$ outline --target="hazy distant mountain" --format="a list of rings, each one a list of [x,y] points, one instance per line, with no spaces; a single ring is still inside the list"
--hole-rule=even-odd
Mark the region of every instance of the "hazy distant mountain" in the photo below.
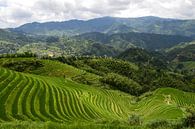
[[[79,20],[73,20],[61,22],[55,22],[37,23],[37,22],[25,24],[17,28],[15,28],[15,30],[20,31],[31,33],[41,34],[54,35],[64,35],[62,34],[71,35],[75,35],[90,32],[99,32],[112,34],[115,33],[121,33],[134,32],[147,33],[164,34],[173,35],[194,36],[195,36],[195,20],[186,20],[168,19],[156,17],[154,17],[148,16],[150,17],[130,18],[125,18],[105,17],[93,19],[87,21]]]
[[[1,50],[0,53],[7,53],[24,52],[29,51],[40,54],[41,53],[53,53],[57,55],[62,55],[60,54],[69,55],[79,55],[77,54],[86,55],[93,55],[104,56],[102,55],[115,56],[120,52],[124,51],[129,48],[136,48],[134,47],[143,48],[149,50],[156,50],[169,48],[179,44],[183,42],[191,42],[193,39],[189,37],[173,35],[163,35],[159,34],[141,33],[129,32],[126,30],[132,30],[132,28],[125,28],[125,25],[122,25],[115,28],[113,27],[112,31],[108,34],[97,32],[91,32],[71,37],[69,36],[70,40],[66,40],[62,37],[50,36],[43,36],[35,35],[27,33],[23,33],[17,30],[0,30],[0,46]],[[117,29],[128,33],[118,33]],[[99,19],[95,19],[99,22],[102,21]]]
[[[33,42],[44,41],[46,40],[47,36],[41,36],[28,34],[21,32],[19,32],[7,29],[0,29],[0,40],[3,41],[12,42],[20,44],[24,44]]]
[[[195,32],[194,20],[184,20],[166,19],[155,17],[128,18],[127,18],[102,17],[104,18],[98,18],[86,21],[78,20],[74,20],[62,22],[33,23],[29,23],[14,29],[0,29],[1,53],[11,52],[22,51],[26,51],[33,48],[43,51],[46,49],[49,51],[53,52],[55,47],[58,51],[59,55],[65,52],[65,55],[70,54],[104,55],[114,56],[123,51],[129,48],[139,47],[140,48],[144,48],[148,50],[153,50],[170,48],[183,42],[189,42],[193,41],[193,37],[187,37],[182,35],[194,36]],[[60,41],[60,37],[50,36],[39,36],[44,34],[51,35],[77,35],[70,38],[75,40],[75,44],[71,41],[67,46],[67,41]],[[84,43],[85,39],[88,42]],[[49,46],[48,49],[45,45]],[[171,35],[173,34],[179,34],[177,35]],[[161,34],[154,34],[159,33]]]

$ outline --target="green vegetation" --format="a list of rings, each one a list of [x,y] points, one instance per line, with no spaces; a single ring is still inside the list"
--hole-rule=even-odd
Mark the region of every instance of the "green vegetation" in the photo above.
[[[64,56],[80,56],[86,55],[105,56],[114,57],[118,55],[122,52],[129,48],[144,48],[148,50],[156,50],[168,48],[172,47],[181,43],[182,42],[188,42],[192,41],[192,38],[180,36],[170,35],[151,34],[143,33],[136,33],[132,32],[127,33],[103,34],[97,32],[84,34],[71,37],[68,37],[64,35],[57,36],[51,35],[53,36],[48,36],[28,34],[21,32],[15,31],[12,29],[8,30],[0,30],[0,54],[5,53],[19,53],[30,52],[42,57],[45,56],[55,57]]]
[[[128,123],[129,116],[132,114],[139,114],[142,118],[145,124],[155,119],[174,120],[179,120],[186,115],[184,110],[186,105],[192,106],[195,102],[195,95],[192,93],[183,92],[178,90],[169,88],[159,89],[154,92],[150,95],[145,94],[145,95],[139,97],[138,101],[133,101],[136,99],[134,97],[127,94],[121,92],[102,89],[76,83],[67,79],[46,77],[34,75],[29,74],[19,73],[2,68],[0,68],[0,74],[1,72],[0,81],[0,86],[1,90],[0,95],[1,100],[0,113],[0,120],[5,122],[8,121],[36,121],[43,122],[50,121],[64,123],[64,122],[73,123],[77,121],[90,123],[92,124],[95,121],[106,121],[119,120],[119,123],[124,122]],[[45,127],[44,123],[37,127],[35,128]],[[130,117],[136,121],[140,119]],[[3,128],[7,124],[0,124]],[[95,126],[96,124],[98,129],[98,123],[92,125]],[[110,124],[111,127],[114,124]],[[7,125],[9,128],[9,123]],[[10,126],[14,126],[14,124]]]
[[[179,89],[185,85],[185,82],[181,82],[182,76],[173,74],[166,71],[157,71],[151,67],[140,67],[143,65],[139,65],[125,61],[111,58],[79,57],[64,58],[62,57],[50,60],[46,59],[39,59],[34,57],[29,53],[17,56],[28,56],[26,57],[18,57],[13,55],[9,55],[0,59],[0,128],[4,129],[13,128],[17,129],[20,128],[33,128],[37,129],[42,128],[48,129],[53,128],[69,128],[73,129],[80,128],[111,128],[125,128],[143,128],[147,129],[152,128],[168,128],[189,127],[193,128],[189,121],[193,121],[194,117],[192,111],[187,107],[193,107],[195,102],[195,94],[171,88],[158,88],[167,86],[177,88]],[[151,80],[154,87],[151,87],[152,92],[146,92],[150,90],[145,87],[147,83],[153,76],[157,79],[162,79],[157,81]],[[145,81],[140,77],[145,74],[151,75]],[[158,73],[160,78],[156,78]],[[170,77],[174,75],[174,79]],[[146,71],[143,74],[143,69]],[[57,60],[62,62],[55,61]]]
[[[194,61],[195,59],[195,44],[194,42],[190,42],[190,43],[181,44],[173,47],[174,48],[171,48],[167,50],[167,54],[169,58],[169,60],[173,60],[175,62],[181,62],[190,61]]]
[[[37,59],[33,57],[31,58],[1,58],[0,61],[0,66],[2,66],[9,69],[21,72],[39,75],[53,77],[57,77],[68,78],[80,83],[88,84],[96,86],[100,86],[101,85],[99,80],[100,78],[100,76],[81,70],[69,65],[61,63],[57,61],[56,61]]]
[[[20,45],[16,43],[11,42],[3,41],[0,40],[0,53],[15,53],[15,51],[17,51],[17,48],[18,50]]]
[[[84,70],[91,73],[98,75],[102,77],[101,81],[109,85],[112,84],[110,87],[116,89],[116,87],[113,87],[113,84],[118,85],[119,81],[115,81],[120,79],[123,78],[122,80],[127,80],[127,77],[133,84],[139,84],[135,86],[141,86],[140,90],[133,91],[130,93],[134,92],[133,96],[134,95],[138,93],[138,95],[139,95],[148,91],[150,91],[163,87],[170,87],[175,88],[186,91],[193,92],[194,92],[194,86],[191,80],[188,75],[177,73],[175,73],[171,70],[167,68],[163,69],[163,65],[159,65],[159,62],[153,62],[153,64],[147,63],[149,64],[141,63],[138,62],[143,60],[137,60],[137,62],[133,63],[125,61],[119,59],[109,58],[104,58],[96,57],[98,58],[90,57],[73,57],[67,58],[61,57],[56,59],[60,61]],[[112,76],[107,76],[111,73],[115,73],[115,74],[118,79],[113,80],[115,79],[109,78]],[[152,57],[147,58],[152,60]],[[121,90],[119,87],[121,87],[119,85],[118,89]],[[120,81],[124,82],[124,85],[126,85],[124,81]],[[132,83],[128,83],[131,85]],[[193,76],[189,76],[192,77],[193,79]],[[167,65],[164,66],[167,67]]]
[[[120,59],[126,60],[130,62],[133,62],[139,65],[142,65],[154,67],[158,69],[166,69],[168,65],[166,56],[167,55],[156,52],[150,52],[143,49],[135,48],[131,48],[121,53],[117,57]]]
[[[126,123],[121,123],[113,121],[114,122],[110,122],[94,123],[82,123],[66,124],[62,124],[51,122],[13,122],[1,124],[0,122],[0,129],[55,129],[53,128],[58,129],[93,129],[91,128],[96,129],[141,129],[141,127],[132,127],[130,126]]]
[[[178,74],[184,75],[187,80],[192,83],[192,86],[194,86],[195,82],[195,50],[195,44],[194,42],[191,42],[187,43],[183,43],[179,45],[178,45],[166,50],[167,56],[169,59],[171,63],[171,67],[172,67],[175,73],[180,73]]]
[[[193,41],[193,39],[188,37],[175,35],[162,35],[158,34],[140,33],[131,32],[125,33],[107,34],[103,34],[95,32],[90,32],[92,33],[87,33],[79,35],[80,36],[75,36],[75,38],[80,39],[87,40],[91,40],[99,43],[108,45],[112,46],[117,49],[121,51],[123,51],[129,48],[135,47],[142,48],[149,50],[156,50],[169,48],[174,46],[183,42],[188,42]]]
[[[140,89],[141,91],[141,86],[136,82],[126,77],[124,77],[120,75],[114,73],[110,73],[108,74],[100,80],[102,81],[102,82],[107,84],[111,86],[113,89],[117,89],[127,93],[129,93],[133,95],[139,95]]]
[[[131,97],[123,95],[120,99],[113,96],[117,96],[121,93],[116,92],[112,92],[106,91],[75,83],[69,80],[64,80],[66,79],[44,77],[26,74],[19,73],[11,71],[1,68],[1,104],[2,102],[1,108],[0,119],[4,121],[13,121],[14,119],[25,120],[50,121],[62,122],[63,121],[75,121],[79,120],[84,121],[92,121],[95,119],[124,119],[128,116],[128,112],[123,110],[128,110],[128,106],[121,105]],[[94,102],[93,99],[99,100],[100,102]],[[109,107],[104,104],[109,103]],[[13,81],[5,81],[10,79]],[[101,105],[101,101],[103,102]]]
[[[11,42],[12,43],[22,45],[29,43],[41,41],[45,41],[46,37],[47,36],[37,36],[20,32],[14,31],[11,29],[0,29],[0,40],[3,41]]]

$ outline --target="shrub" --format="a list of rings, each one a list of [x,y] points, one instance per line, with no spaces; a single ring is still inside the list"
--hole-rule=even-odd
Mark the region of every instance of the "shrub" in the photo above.
[[[183,126],[188,127],[193,127],[191,128],[195,127],[195,109],[191,107],[187,107],[186,111],[187,111],[188,113],[187,117],[183,119]]]
[[[29,71],[34,70],[40,67],[43,67],[43,65],[41,61],[37,60],[22,60],[18,61],[13,61],[6,63],[3,64],[3,67],[8,68],[12,70],[18,71],[21,72]]]
[[[155,129],[165,127],[169,127],[170,125],[168,121],[164,120],[157,120],[150,122],[147,126],[152,129]]]
[[[140,125],[144,122],[143,121],[139,115],[133,114],[132,116],[131,114],[128,120],[128,123],[131,125]]]

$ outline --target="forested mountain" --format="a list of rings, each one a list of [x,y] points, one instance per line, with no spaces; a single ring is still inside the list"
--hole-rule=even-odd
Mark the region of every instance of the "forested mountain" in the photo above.
[[[45,42],[47,38],[46,36],[40,36],[29,34],[24,33],[20,32],[11,31],[8,29],[0,29],[0,54],[5,53],[15,53],[23,46],[27,44],[30,44],[36,42]]]
[[[164,34],[173,35],[194,36],[195,36],[195,20],[188,20],[166,19],[157,17],[153,17],[149,16],[150,17],[130,18],[123,18],[109,17],[105,17],[93,19],[87,21],[79,20],[73,20],[61,22],[52,22],[40,23],[36,22],[32,23],[28,23],[19,27],[14,29],[15,30],[20,31],[37,34],[44,35],[64,35],[62,34],[71,35],[75,35],[90,32],[99,32],[112,34],[115,33],[133,32],[146,33]]]
[[[112,56],[117,56],[121,52],[125,51],[129,48],[143,48],[149,50],[161,50],[170,48],[183,42],[191,42],[193,39],[189,37],[173,35],[148,34],[144,33],[133,33],[135,32],[124,33],[110,34],[112,35],[97,32],[87,33],[81,35],[69,37],[67,36],[43,36],[15,31],[5,30],[0,30],[1,35],[0,36],[0,45],[1,49],[0,53],[16,53],[31,52],[40,55],[48,55],[57,56],[66,55],[64,56],[73,55],[88,55],[105,56],[103,55]]]
[[[16,31],[8,29],[0,29],[0,40],[5,41],[17,43],[23,45],[28,43],[42,41],[46,41],[47,36],[40,36],[32,34],[21,32]]]
[[[184,20],[166,19],[155,17],[128,18],[102,17],[86,21],[78,20],[74,20],[62,22],[34,23],[29,23],[21,26],[17,28],[9,29],[1,29],[0,32],[1,49],[0,53],[30,52],[42,55],[53,55],[57,56],[64,55],[79,55],[116,56],[121,52],[125,51],[129,48],[136,48],[136,47],[154,51],[155,50],[160,50],[170,48],[181,43],[185,42],[189,42],[193,41],[193,37],[185,37],[188,36],[193,36],[192,31],[193,33],[193,24],[193,20]],[[175,23],[173,27],[169,26],[173,23],[171,22]],[[178,26],[178,31],[175,31],[177,24]],[[180,28],[183,26],[184,25],[186,30]],[[190,33],[188,28],[187,27],[191,27]],[[182,29],[182,33],[178,32]],[[169,29],[169,32],[166,30]],[[179,35],[172,35],[177,34]]]
[[[168,55],[169,59],[175,61],[180,62],[191,61],[195,61],[195,42],[191,42],[189,43],[185,43],[177,45],[167,50]]]
[[[168,61],[166,55],[156,52],[150,52],[143,49],[135,48],[132,48],[128,49],[120,54],[119,54],[118,58],[121,59],[126,60],[130,62],[133,62],[140,65],[150,66],[155,67],[161,69],[161,68],[166,69],[167,67],[168,62],[166,61]]]
[[[28,52],[33,53],[39,56],[59,56],[64,55],[62,56],[84,55],[88,55],[105,56],[103,55],[111,56],[115,56],[119,54],[119,51],[113,47],[105,44],[101,44],[93,41],[82,40],[71,38],[65,36],[61,37],[53,36],[40,36],[15,32],[13,32],[6,30],[1,30],[0,33],[2,33],[2,35],[0,35],[0,54],[21,53]]]
[[[97,32],[92,32],[94,33],[87,33],[77,36],[73,37],[79,39],[90,40],[101,43],[109,45],[114,47],[118,49],[124,50],[131,47],[135,47],[144,48],[150,50],[163,49],[173,47],[173,46],[183,42],[189,42],[193,40],[193,39],[188,37],[175,35],[165,35],[157,34],[139,33],[130,32],[128,33],[120,33],[114,34],[108,35],[110,34],[105,34]]]

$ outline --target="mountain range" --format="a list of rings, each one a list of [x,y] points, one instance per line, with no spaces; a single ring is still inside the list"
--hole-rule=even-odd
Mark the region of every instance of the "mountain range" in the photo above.
[[[0,29],[0,129],[58,129],[66,128],[73,129],[133,129],[131,128],[140,129],[194,129],[195,113],[195,40],[195,20],[188,20],[166,19],[156,17],[124,18],[104,17],[86,21],[78,20],[72,20],[63,22],[29,23],[16,28]]]
[[[195,20],[187,20],[171,19],[148,16],[149,17],[131,18],[127,18],[105,17],[97,18],[85,21],[83,20],[74,20],[59,22],[52,22],[40,23],[36,22],[32,23],[28,23],[16,28],[0,29],[0,53],[16,53],[31,52],[40,55],[50,55],[55,56],[66,55],[64,56],[73,55],[88,55],[105,56],[103,55],[112,56],[116,56],[130,48],[140,48],[145,49],[151,51],[163,51],[178,45],[186,43],[193,42],[195,35]]]
[[[129,18],[105,17],[97,18],[85,21],[83,20],[73,20],[58,22],[53,22],[37,23],[39,22],[28,23],[21,26],[13,29],[15,31],[21,31],[23,32],[36,34],[43,35],[77,35],[85,33],[94,32],[98,32],[110,34],[117,33],[135,32],[140,33],[153,33],[157,34],[176,35],[188,36],[192,37],[195,36],[195,20],[187,20],[171,19],[148,16],[149,17]]]

